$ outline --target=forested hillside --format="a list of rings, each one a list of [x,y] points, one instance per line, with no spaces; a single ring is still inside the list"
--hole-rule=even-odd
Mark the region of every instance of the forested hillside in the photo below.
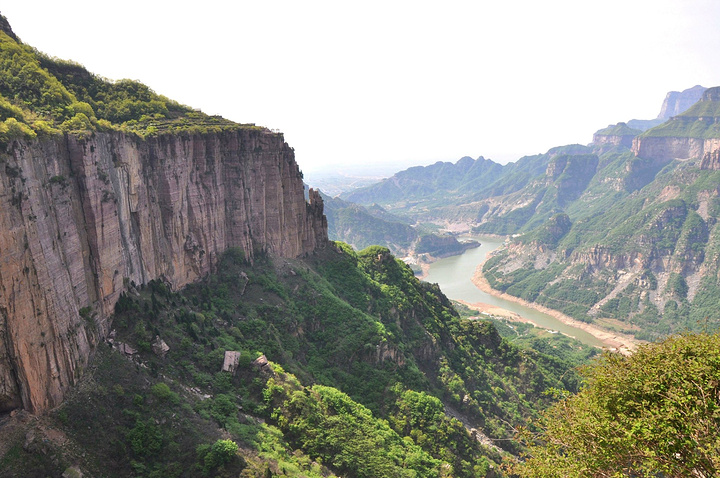
[[[13,477],[55,473],[76,462],[93,475],[112,476],[263,476],[267,473],[312,476],[500,476],[503,457],[520,451],[512,428],[525,424],[554,400],[545,393],[548,388],[577,391],[579,383],[573,368],[595,351],[537,345],[545,352],[517,348],[501,338],[490,322],[460,318],[437,287],[416,280],[409,268],[382,248],[372,247],[358,253],[340,243],[306,260],[277,260],[260,256],[251,265],[240,251],[230,250],[222,259],[217,273],[177,294],[159,280],[144,287],[132,286],[118,303],[109,342],[98,353],[85,379],[63,406],[41,421],[30,420],[20,432],[7,434],[9,450],[0,463]],[[222,371],[225,352],[238,352],[234,371]],[[35,438],[23,448],[28,432]],[[45,438],[62,435],[62,442]]]

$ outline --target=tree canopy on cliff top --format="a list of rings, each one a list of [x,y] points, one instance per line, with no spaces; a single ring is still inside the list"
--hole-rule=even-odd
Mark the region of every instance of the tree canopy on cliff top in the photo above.
[[[70,132],[119,130],[144,136],[165,132],[204,132],[255,126],[239,125],[219,117],[208,116],[156,93],[144,84],[128,79],[112,81],[89,72],[82,66],[73,62],[50,57],[19,41],[12,33],[3,17],[4,27],[0,32],[0,143],[18,137],[34,138],[38,135],[58,134],[63,131]]]

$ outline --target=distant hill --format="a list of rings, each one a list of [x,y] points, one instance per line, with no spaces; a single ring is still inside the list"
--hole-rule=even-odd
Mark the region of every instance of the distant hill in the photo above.
[[[324,209],[328,224],[328,235],[331,240],[337,240],[345,242],[360,250],[372,245],[380,245],[388,248],[395,254],[402,256],[407,255],[413,243],[419,236],[418,232],[405,220],[388,212],[377,204],[367,207],[349,202],[339,198],[334,198],[321,194],[325,205]]]
[[[476,161],[469,157],[463,157],[455,163],[445,162],[440,162],[427,166],[416,166],[397,173],[391,177],[383,180],[376,184],[345,194],[341,195],[342,198],[355,203],[366,204],[376,203],[380,204],[395,203],[405,201],[426,200],[433,197],[440,198],[450,191],[456,195],[476,190],[478,180],[488,181],[498,178],[504,168],[491,160],[479,157]]]

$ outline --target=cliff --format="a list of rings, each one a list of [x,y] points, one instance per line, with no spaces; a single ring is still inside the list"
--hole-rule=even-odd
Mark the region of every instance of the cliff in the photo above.
[[[35,140],[14,139],[0,157],[0,399],[0,412],[22,407],[37,413],[57,405],[82,373],[93,349],[108,331],[115,303],[127,286],[161,278],[177,289],[212,271],[219,254],[231,247],[241,248],[250,260],[260,251],[285,257],[298,257],[312,252],[327,243],[327,226],[319,193],[311,190],[309,204],[304,199],[302,177],[292,150],[279,134],[255,127],[203,134],[168,134],[143,138],[118,132],[55,135]]]
[[[615,125],[611,125],[594,133],[593,138],[593,144],[596,146],[622,146],[631,149],[633,140],[642,131],[629,127],[625,122],[621,122]]]
[[[680,114],[659,126],[655,127],[636,137],[633,141],[633,151],[637,157],[650,159],[659,163],[675,160],[684,160],[700,158],[720,149],[720,87],[705,89],[699,101]]]
[[[674,116],[681,114],[698,101],[700,100],[706,88],[700,85],[697,85],[693,87],[682,91],[683,92],[674,91],[668,92],[661,108],[658,119],[669,119]]]

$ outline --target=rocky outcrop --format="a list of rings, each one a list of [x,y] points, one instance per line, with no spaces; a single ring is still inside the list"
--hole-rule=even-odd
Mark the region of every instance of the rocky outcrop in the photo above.
[[[720,170],[720,148],[712,151],[706,152],[701,160],[700,169],[705,170]]]
[[[682,91],[683,92],[672,91],[667,94],[658,117],[660,119],[668,119],[684,112],[699,100],[700,100],[706,88],[700,85],[697,85],[693,87]]]
[[[598,156],[593,154],[581,154],[577,155],[560,155],[552,159],[548,165],[546,171],[546,176],[549,183],[553,183],[557,188],[557,197],[558,201],[561,205],[580,196],[587,187],[597,169],[599,162]]]
[[[54,407],[80,376],[95,345],[106,335],[115,303],[129,282],[141,284],[160,277],[177,289],[210,273],[222,251],[239,246],[250,260],[260,251],[285,257],[297,257],[311,252],[327,243],[327,227],[319,194],[311,190],[309,204],[304,199],[302,177],[292,150],[280,135],[257,127],[212,134],[164,135],[142,140],[119,133],[98,133],[85,137],[66,135],[31,141],[14,141],[0,158],[0,411],[21,407],[36,412]]]
[[[419,238],[416,242],[414,248],[415,254],[427,254],[436,259],[462,254],[465,250],[476,247],[481,244],[476,241],[472,241],[462,242],[458,241],[456,237],[452,235],[442,235],[428,234]]]
[[[720,148],[720,139],[715,138],[709,139],[677,136],[679,137],[645,137],[639,136],[634,139],[632,149],[636,156],[666,163],[676,159],[682,161],[691,159],[702,158],[706,152],[711,152]]]
[[[604,129],[597,131],[593,136],[593,145],[601,147],[609,147],[622,146],[628,148],[632,147],[633,140],[641,131],[630,127],[625,123],[621,122],[616,125],[611,125]]]
[[[633,140],[633,151],[637,157],[665,163],[674,160],[700,159],[706,155],[720,149],[720,133],[718,133],[718,123],[720,123],[720,86],[706,89],[697,86],[703,90],[698,96],[699,101],[685,111],[659,126],[644,133]]]
[[[6,34],[14,40],[19,43],[21,43],[19,39],[14,33],[7,19],[2,15],[0,15],[0,31],[4,32]]]

